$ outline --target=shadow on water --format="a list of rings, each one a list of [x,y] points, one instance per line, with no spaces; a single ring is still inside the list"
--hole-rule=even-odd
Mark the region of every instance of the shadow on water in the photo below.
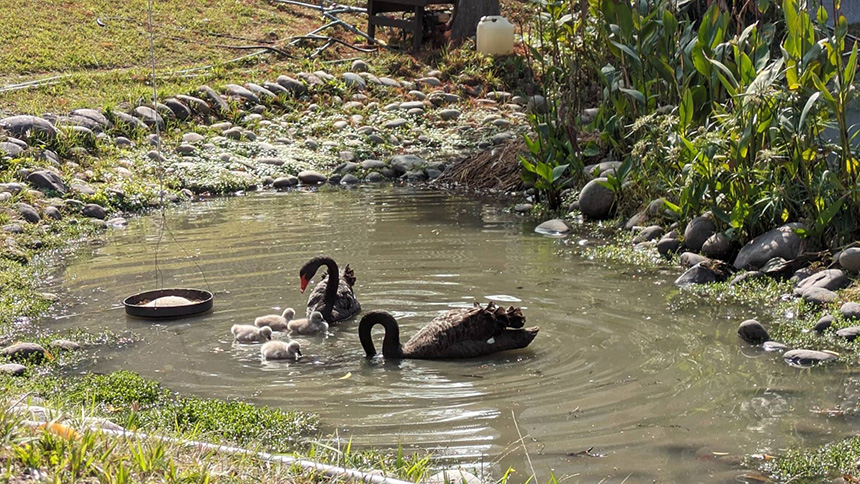
[[[436,448],[441,456],[489,464],[497,471],[511,465],[527,476],[524,445],[539,477],[574,475],[584,482],[643,482],[736,482],[740,455],[756,452],[775,452],[788,446],[821,444],[852,431],[854,420],[822,417],[811,410],[858,403],[858,382],[839,365],[810,371],[789,368],[777,354],[745,349],[735,334],[737,322],[754,315],[736,306],[719,305],[673,308],[673,274],[643,274],[628,267],[557,255],[565,247],[556,240],[533,234],[534,225],[499,208],[445,194],[404,188],[361,189],[320,193],[289,192],[210,201],[168,214],[168,223],[185,252],[166,238],[158,254],[165,287],[201,287],[217,292],[214,313],[165,324],[126,318],[120,310],[104,311],[128,295],[153,287],[157,218],[145,217],[132,221],[127,229],[110,233],[110,242],[79,255],[67,268],[57,288],[77,301],[55,326],[131,329],[145,339],[132,347],[102,351],[90,371],[131,369],[181,392],[319,413],[328,429],[361,445]],[[522,306],[530,324],[542,330],[528,350],[460,361],[366,360],[352,320],[333,328],[329,337],[299,337],[305,357],[298,362],[261,362],[258,346],[233,343],[229,327],[290,306],[303,313],[307,295],[299,292],[298,268],[311,256],[324,253],[354,267],[358,280],[356,291],[364,310],[386,309],[398,317],[404,341],[438,313],[488,299]],[[383,334],[373,333],[378,348]]]

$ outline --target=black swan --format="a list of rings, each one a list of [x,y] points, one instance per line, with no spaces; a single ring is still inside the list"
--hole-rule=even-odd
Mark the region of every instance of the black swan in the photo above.
[[[291,332],[302,335],[309,335],[319,333],[325,333],[329,330],[329,325],[324,319],[321,312],[317,311],[311,313],[310,318],[304,318],[290,321],[288,324],[288,328]]]
[[[269,341],[261,346],[261,355],[267,360],[284,360],[289,359],[298,360],[298,357],[302,356],[299,343],[295,341],[288,342],[276,340],[277,341]]]
[[[281,315],[274,314],[257,317],[254,322],[254,326],[261,327],[268,326],[274,331],[287,331],[289,322],[295,317],[295,312],[293,308],[286,308]]]
[[[349,318],[359,313],[361,308],[353,292],[353,286],[356,280],[353,270],[347,265],[340,278],[338,267],[334,260],[328,257],[320,256],[312,259],[303,266],[300,271],[301,283],[301,289],[303,293],[309,282],[316,273],[320,266],[325,265],[328,271],[328,277],[318,283],[308,298],[307,312],[308,316],[315,311],[321,312],[325,320],[330,324]]]
[[[231,331],[236,341],[244,343],[257,343],[271,340],[272,333],[272,329],[268,327],[259,328],[252,325],[232,325]]]
[[[491,302],[485,308],[477,304],[473,308],[452,310],[435,318],[405,343],[401,345],[398,325],[394,317],[384,311],[373,311],[365,315],[359,323],[358,331],[361,344],[368,358],[375,356],[376,352],[371,336],[371,328],[380,323],[385,329],[382,350],[383,357],[388,358],[435,359],[449,359],[478,357],[501,351],[523,348],[530,344],[539,331],[539,327],[523,328],[525,319],[520,309],[511,307],[504,309]]]

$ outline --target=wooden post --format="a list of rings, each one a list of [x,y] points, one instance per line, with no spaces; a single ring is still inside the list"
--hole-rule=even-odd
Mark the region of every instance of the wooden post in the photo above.
[[[454,15],[451,22],[451,39],[461,41],[476,34],[477,25],[483,16],[494,15],[500,15],[500,4],[499,0],[458,0],[454,11]]]

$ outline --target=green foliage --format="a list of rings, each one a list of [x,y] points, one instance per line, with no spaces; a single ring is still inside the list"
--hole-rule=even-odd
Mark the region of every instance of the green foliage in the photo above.
[[[561,164],[569,155],[570,149],[569,145],[565,145],[566,140],[556,137],[551,138],[545,135],[534,141],[525,135],[525,140],[529,151],[519,156],[520,162],[523,168],[523,180],[528,186],[532,186],[545,197],[550,210],[558,210],[561,205],[561,192],[568,184],[570,180],[563,177],[570,167],[570,163]],[[545,147],[540,140],[545,140],[549,142],[549,146]]]

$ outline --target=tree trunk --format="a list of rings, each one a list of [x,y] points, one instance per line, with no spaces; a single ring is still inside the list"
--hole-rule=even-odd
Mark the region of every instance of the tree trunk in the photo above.
[[[463,40],[476,34],[477,25],[483,16],[494,15],[500,15],[500,4],[499,0],[458,0],[452,20],[451,37],[452,40]]]

